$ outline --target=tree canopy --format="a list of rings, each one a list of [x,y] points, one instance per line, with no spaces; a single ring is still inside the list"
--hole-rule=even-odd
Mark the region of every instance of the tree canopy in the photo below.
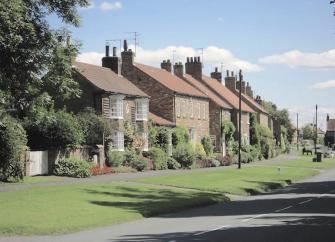
[[[68,69],[65,63],[70,63],[69,59],[65,62],[60,60],[61,56],[60,49],[61,44],[58,42],[59,32],[52,30],[46,19],[48,15],[53,14],[57,15],[62,22],[75,26],[79,26],[80,20],[76,10],[77,6],[84,7],[88,5],[88,0],[13,0],[9,1],[0,1],[0,64],[1,68],[0,75],[0,105],[8,108],[9,106],[17,109],[19,116],[23,116],[25,111],[30,107],[36,97],[38,97],[44,90],[44,81],[48,79],[49,85],[62,86],[61,90],[53,89],[59,91],[58,96],[77,94],[73,89],[77,87],[73,82],[65,78],[62,82],[56,76],[64,73],[63,71]],[[65,48],[69,53],[71,49],[73,54],[75,51],[74,45],[70,48]],[[43,81],[42,77],[48,73],[50,74]],[[50,73],[53,68],[57,70]]]

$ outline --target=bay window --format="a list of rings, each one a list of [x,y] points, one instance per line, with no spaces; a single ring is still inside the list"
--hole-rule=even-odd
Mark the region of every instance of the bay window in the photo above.
[[[110,118],[117,119],[123,119],[123,106],[124,100],[123,102],[124,96],[118,95],[114,95],[116,96],[110,96]]]
[[[113,150],[120,151],[124,151],[124,133],[120,131],[116,131],[112,132],[112,146]]]
[[[148,119],[149,105],[149,100],[147,99],[140,99],[136,100],[136,120],[146,120]]]

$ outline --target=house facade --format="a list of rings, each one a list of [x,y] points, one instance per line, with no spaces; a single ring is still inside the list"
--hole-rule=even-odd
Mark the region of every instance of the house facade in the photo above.
[[[326,130],[324,141],[325,139],[325,145],[330,146],[334,145],[335,143],[335,119],[330,119],[329,115],[327,115],[327,132]]]
[[[88,107],[95,109],[97,113],[105,117],[110,122],[112,129],[112,137],[106,137],[109,141],[109,147],[114,150],[120,151],[124,151],[124,134],[125,128],[130,127],[134,129],[137,136],[143,138],[143,150],[148,150],[148,124],[149,96],[139,89],[129,81],[111,70],[111,67],[103,59],[103,67],[77,62],[74,63],[75,73],[74,77],[78,82],[82,91],[81,98],[68,101],[66,104],[68,110],[77,113]],[[115,58],[107,54],[107,59]]]
[[[202,138],[207,135],[209,135],[209,99],[205,94],[192,86],[180,78],[172,74],[172,63],[168,60],[162,62],[161,69],[137,63],[134,62],[134,52],[127,47],[126,40],[124,44],[124,49],[121,54],[122,58],[122,75],[132,82],[136,86],[151,97],[150,102],[150,112],[176,125],[182,125],[188,128],[191,140],[195,143],[200,143]]]

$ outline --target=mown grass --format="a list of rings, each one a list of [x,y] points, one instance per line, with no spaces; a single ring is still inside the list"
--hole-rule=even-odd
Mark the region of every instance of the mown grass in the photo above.
[[[167,176],[142,179],[137,180],[138,182],[164,185],[187,188],[197,189],[203,191],[207,191],[227,193],[241,195],[247,195],[262,192],[267,190],[284,186],[291,182],[299,180],[318,174],[318,171],[311,169],[298,168],[282,167],[279,172],[278,167],[271,167],[256,166],[254,167],[245,167],[240,170],[234,169],[230,169],[217,171],[203,172],[195,171],[190,173]]]
[[[145,217],[171,212],[187,208],[203,205],[207,205],[219,202],[225,201],[226,197],[221,194],[217,194],[204,192],[189,191],[177,189],[163,189],[150,186],[140,185],[129,185],[122,183],[115,183],[111,184],[74,185],[64,186],[42,187],[12,192],[0,192],[0,235],[37,235],[66,233],[88,228],[111,225]]]
[[[54,182],[58,182],[63,181],[63,178],[59,177],[49,176],[36,176],[32,177],[23,177],[25,178],[21,181],[17,182],[0,182],[0,186],[2,184],[8,185],[23,184],[32,184],[41,183]]]
[[[314,156],[300,156],[300,158],[296,160],[283,161],[278,165],[275,166],[295,167],[300,168],[321,169],[327,169],[335,167],[335,159],[326,158],[322,158],[322,162],[312,162]]]

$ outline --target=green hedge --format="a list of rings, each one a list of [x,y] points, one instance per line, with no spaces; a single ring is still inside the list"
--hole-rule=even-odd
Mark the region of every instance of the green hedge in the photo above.
[[[181,166],[185,168],[190,167],[192,166],[196,159],[196,154],[194,150],[193,145],[189,143],[181,143],[177,145],[173,152],[173,158],[178,161],[181,165]]]
[[[25,131],[18,121],[6,114],[0,113],[0,180],[8,182],[9,181],[15,181],[22,180],[24,175],[24,162],[21,157],[25,149],[27,142],[26,134]]]
[[[68,158],[63,160],[62,160],[55,164],[54,174],[58,176],[66,176],[70,177],[81,178],[90,177],[91,175],[90,169],[92,168],[92,165],[85,161],[75,158]]]

